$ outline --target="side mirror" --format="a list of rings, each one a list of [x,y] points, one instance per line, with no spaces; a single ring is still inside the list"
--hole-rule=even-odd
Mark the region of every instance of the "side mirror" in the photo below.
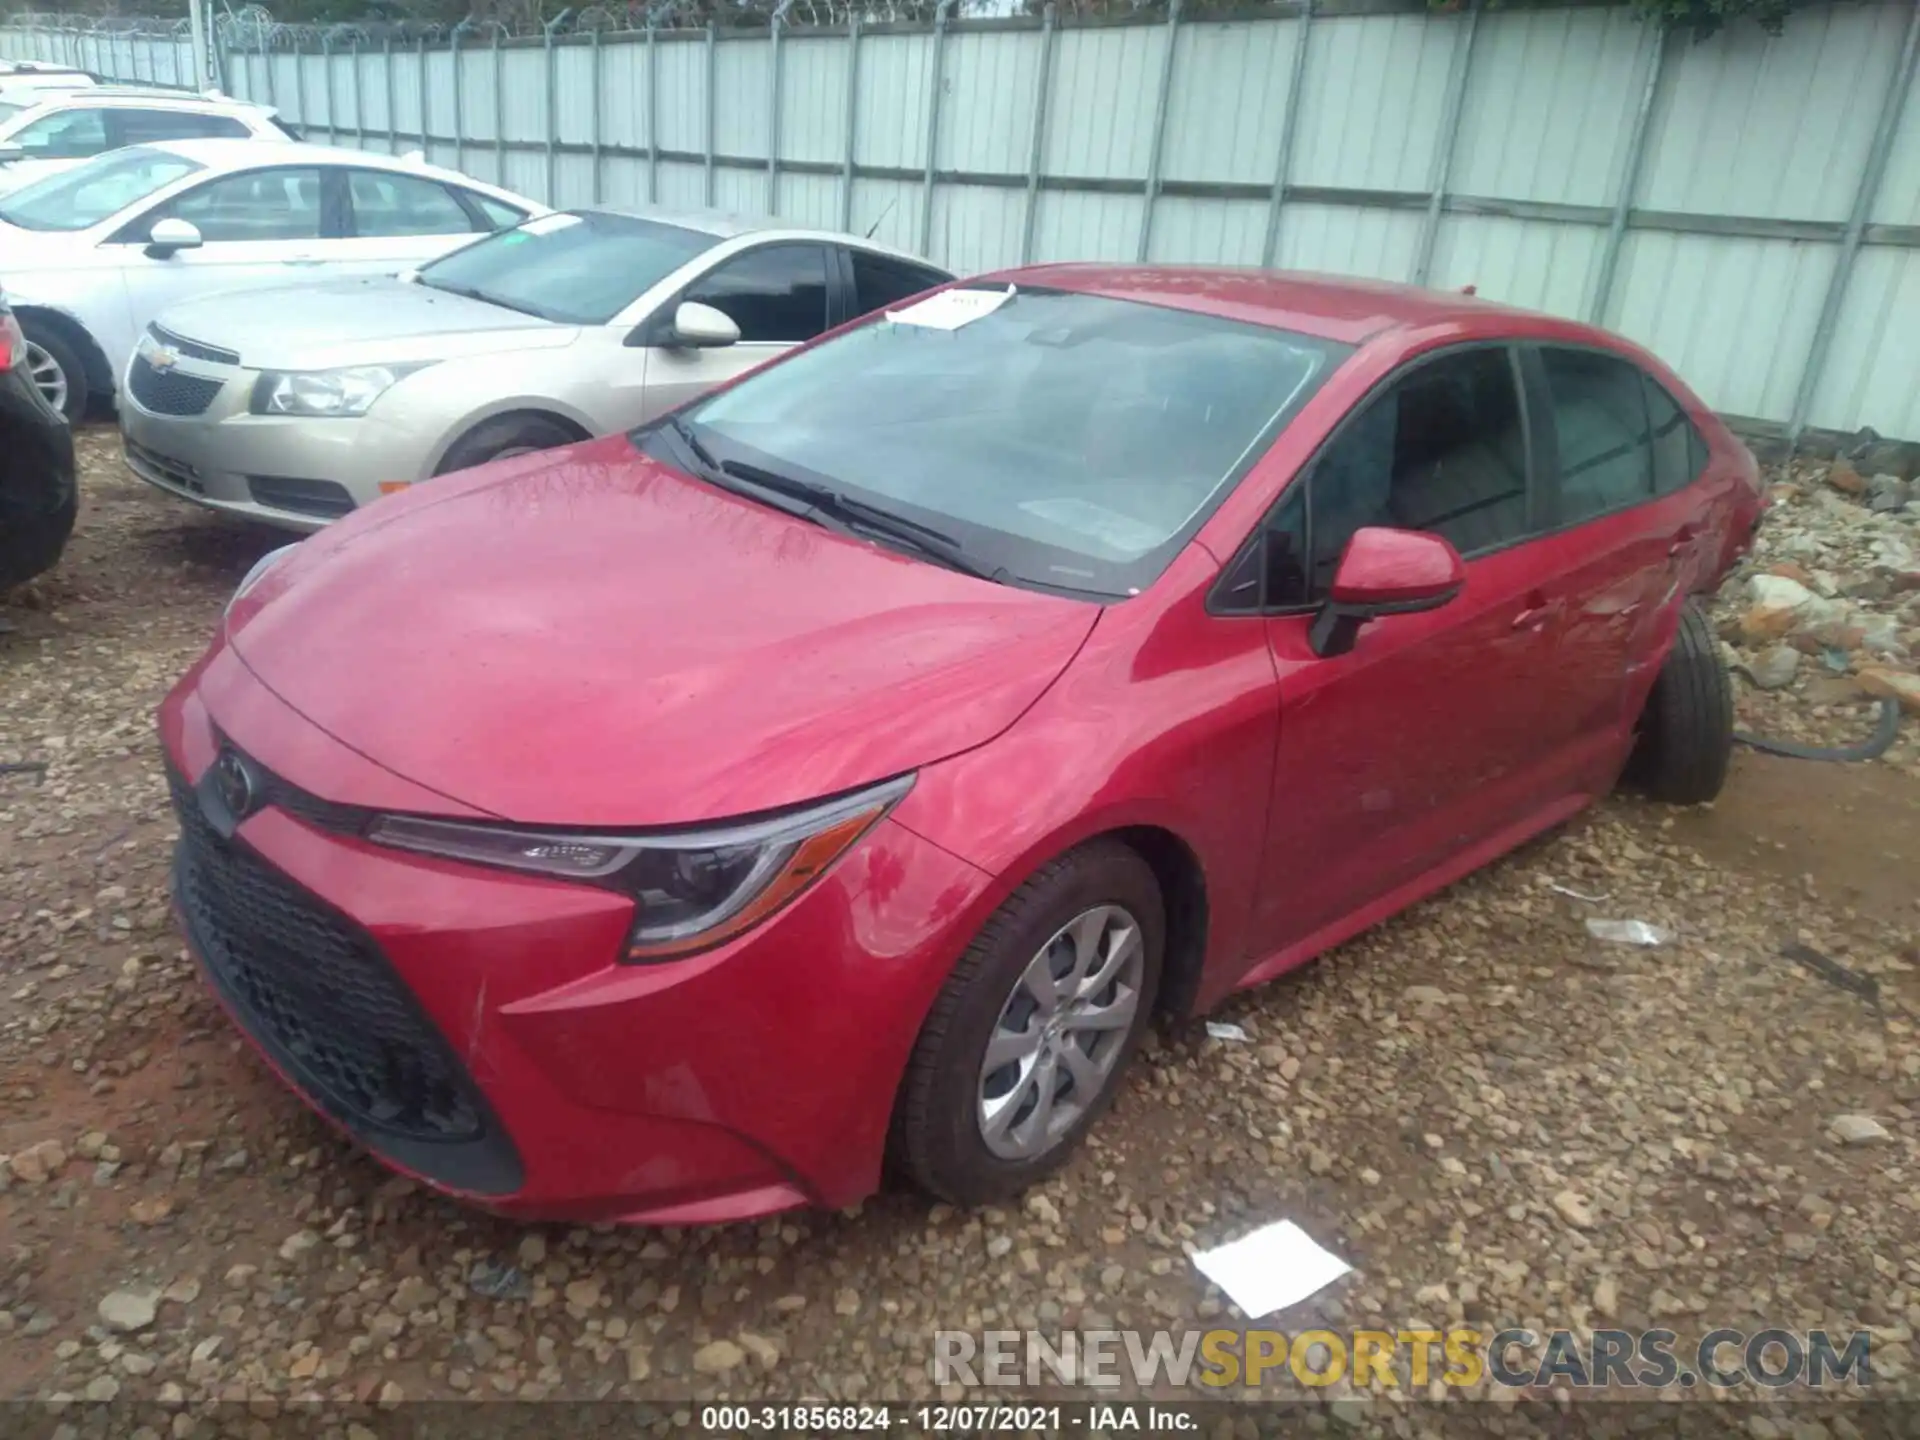
[[[682,302],[675,309],[668,344],[682,348],[722,348],[737,343],[740,338],[739,328],[731,318],[716,308],[696,302]]]
[[[151,230],[145,252],[149,257],[159,259],[169,258],[178,251],[199,248],[203,243],[203,237],[197,227],[190,222],[170,217],[156,221]]]
[[[1354,532],[1335,572],[1329,599],[1314,618],[1308,637],[1314,653],[1325,658],[1350,652],[1362,624],[1382,616],[1431,610],[1447,604],[1457,595],[1465,580],[1464,566],[1454,546],[1436,534],[1370,526]]]
[[[9,143],[0,145],[0,164],[8,163],[26,158],[27,150],[16,144]]]

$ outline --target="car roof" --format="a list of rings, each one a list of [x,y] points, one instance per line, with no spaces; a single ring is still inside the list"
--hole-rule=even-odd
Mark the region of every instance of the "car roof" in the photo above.
[[[346,165],[428,177],[458,185],[486,194],[512,198],[516,204],[542,213],[549,207],[502,186],[406,156],[395,156],[373,151],[301,141],[238,137],[234,138],[199,138],[145,142],[144,148],[178,155],[213,170],[306,164]]]
[[[576,213],[602,213],[655,222],[707,234],[721,240],[760,235],[851,243],[877,253],[893,256],[925,268],[949,273],[945,268],[914,254],[861,235],[810,227],[771,217],[693,208],[595,206],[571,207]]]
[[[267,108],[253,101],[159,87],[121,86],[96,86],[67,89],[44,89],[33,93],[45,97],[35,102],[36,106],[50,108],[82,106],[129,104],[176,106],[189,109],[217,108],[233,110],[263,110]]]
[[[1358,345],[1394,329],[1463,324],[1483,328],[1492,320],[1543,322],[1548,317],[1455,292],[1438,291],[1402,284],[1337,275],[1252,269],[1075,263],[1031,266],[996,272],[982,279],[1062,289],[1189,310]],[[1588,327],[1555,320],[1566,331],[1587,331]]]

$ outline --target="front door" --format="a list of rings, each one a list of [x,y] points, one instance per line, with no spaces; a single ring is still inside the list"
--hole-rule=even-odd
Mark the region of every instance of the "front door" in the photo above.
[[[1395,893],[1448,864],[1466,865],[1562,798],[1561,761],[1541,730],[1542,682],[1551,674],[1559,614],[1544,589],[1533,544],[1539,508],[1515,353],[1505,346],[1477,346],[1420,357],[1362,405],[1291,488],[1273,521],[1283,533],[1270,552],[1302,557],[1269,587],[1267,633],[1276,668],[1281,716],[1269,839],[1255,929],[1263,979],[1290,950],[1300,957],[1352,927],[1356,914],[1400,903]],[[1373,620],[1348,654],[1321,659],[1308,644],[1313,611],[1326,596],[1348,539],[1365,525],[1440,533],[1464,555],[1467,580],[1456,599],[1435,611]]]
[[[667,302],[662,319],[669,320],[677,302],[688,301],[709,305],[733,318],[742,335],[732,346],[699,349],[656,346],[647,350],[645,385],[645,419],[671,410],[725,381],[825,331],[829,322],[828,250],[816,243],[776,242],[735,254],[689,285],[676,300]]]

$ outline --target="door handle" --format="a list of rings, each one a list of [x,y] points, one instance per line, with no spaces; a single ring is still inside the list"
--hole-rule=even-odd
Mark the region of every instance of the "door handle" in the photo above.
[[[1691,522],[1682,525],[1676,533],[1668,552],[1670,558],[1680,556],[1689,548],[1699,533],[1699,527]]]
[[[1536,591],[1528,595],[1525,607],[1514,616],[1510,627],[1515,631],[1526,631],[1539,632],[1545,628],[1557,612],[1558,604],[1549,601],[1543,593]]]

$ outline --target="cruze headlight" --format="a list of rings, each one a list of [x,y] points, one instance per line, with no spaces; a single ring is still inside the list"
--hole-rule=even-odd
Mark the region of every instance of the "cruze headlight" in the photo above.
[[[404,377],[424,367],[420,364],[354,366],[320,371],[262,372],[254,386],[251,410],[257,414],[321,417],[354,417],[363,415],[379,396]]]
[[[372,842],[437,856],[599,884],[632,896],[637,909],[625,956],[634,962],[668,959],[717,945],[760,922],[798,895],[858,841],[912,786],[911,774],[779,817],[676,833],[611,835],[546,832],[407,816],[378,816],[365,833]]]

